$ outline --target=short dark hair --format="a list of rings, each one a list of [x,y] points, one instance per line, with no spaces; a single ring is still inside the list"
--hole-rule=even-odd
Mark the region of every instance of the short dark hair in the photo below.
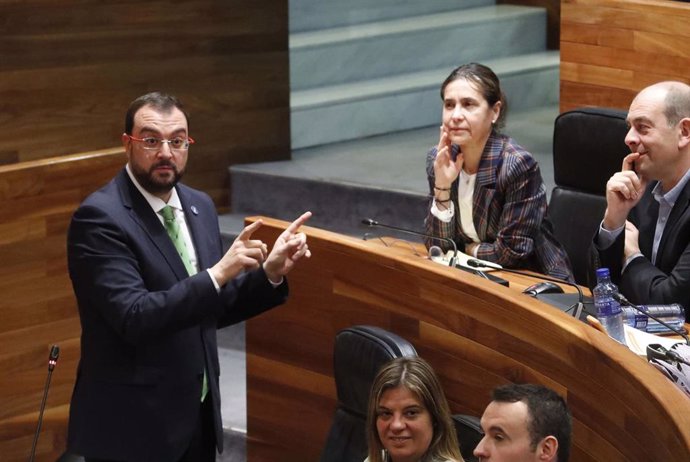
[[[145,106],[150,106],[157,110],[164,112],[168,112],[175,108],[181,111],[184,115],[189,128],[189,116],[182,104],[175,96],[156,91],[148,93],[137,98],[131,102],[125,117],[125,133],[131,135],[134,124],[134,118],[138,110]]]
[[[506,403],[523,402],[527,405],[529,416],[529,431],[532,449],[536,449],[537,444],[547,436],[554,436],[558,442],[557,462],[567,462],[569,458],[571,441],[572,423],[571,414],[564,399],[554,391],[541,385],[531,384],[510,384],[495,388],[492,393],[492,401]]]
[[[500,86],[500,82],[496,74],[487,66],[475,62],[464,64],[454,69],[442,84],[440,92],[442,101],[444,98],[447,85],[456,80],[462,78],[474,84],[490,106],[493,107],[497,102],[501,101],[501,107],[499,116],[494,125],[497,130],[502,129],[505,125],[508,108],[507,100]]]

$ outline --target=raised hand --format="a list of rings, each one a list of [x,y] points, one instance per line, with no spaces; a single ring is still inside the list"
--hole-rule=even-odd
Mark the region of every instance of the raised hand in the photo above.
[[[463,166],[464,158],[461,151],[454,162],[451,156],[451,144],[449,135],[444,126],[440,126],[440,138],[437,147],[437,154],[434,163],[435,186],[439,188],[450,188],[451,184],[457,179]]]
[[[312,254],[308,248],[306,235],[298,231],[301,226],[312,216],[312,212],[305,212],[287,227],[280,235],[277,239],[271,251],[263,265],[264,270],[269,280],[275,283],[279,283],[286,274],[289,273],[299,259],[303,257],[309,258]]]
[[[614,174],[607,183],[606,188],[606,193],[607,207],[604,218],[604,229],[613,230],[623,226],[631,209],[638,203],[644,192],[647,184],[647,181],[637,175],[634,169],[634,164],[641,154],[632,152],[623,159],[621,171]]]
[[[257,221],[245,227],[240,233],[224,256],[210,270],[219,285],[223,286],[242,271],[258,268],[266,258],[268,253],[267,249],[267,245],[260,240],[251,239],[252,234],[264,224],[261,220]]]

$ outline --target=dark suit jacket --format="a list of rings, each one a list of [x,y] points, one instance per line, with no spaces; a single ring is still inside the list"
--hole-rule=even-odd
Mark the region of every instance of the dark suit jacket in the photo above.
[[[655,264],[651,263],[652,248],[659,206],[651,193],[657,182],[650,184],[637,205],[631,212],[628,218],[639,229],[639,243],[640,249],[645,258],[635,258],[621,275],[625,232],[621,233],[613,244],[608,249],[601,249],[595,243],[593,267],[609,267],[612,281],[618,285],[621,292],[632,302],[638,304],[661,304],[680,303],[685,307],[687,320],[690,307],[690,182],[686,185],[674,205],[660,242]]]
[[[248,318],[284,301],[287,295],[286,283],[274,289],[261,269],[245,273],[217,292],[206,270],[223,256],[216,210],[208,195],[181,185],[176,186],[202,271],[190,277],[159,219],[123,169],[108,185],[88,197],[74,214],[68,233],[68,266],[78,304],[82,329],[81,355],[70,411],[68,446],[71,452],[97,458],[133,461],[175,461],[186,451],[199,415],[203,370],[207,370],[213,410],[218,450],[222,451],[222,431],[218,382],[219,376],[216,329]]]
[[[537,163],[532,156],[510,138],[493,132],[490,136],[484,149],[478,170],[473,195],[473,222],[481,243],[477,253],[478,258],[498,263],[508,268],[526,268],[559,278],[572,280],[572,273],[566,252],[553,235],[552,226],[548,220],[545,188]],[[458,178],[451,187],[451,197],[455,210],[454,218],[449,224],[437,219],[430,211],[434,193],[435,178],[433,166],[437,151],[435,147],[427,154],[427,174],[430,190],[429,212],[426,221],[427,234],[455,239],[460,250],[472,240],[462,232],[458,204]],[[435,244],[429,240],[427,246]],[[457,147],[453,146],[455,156]]]

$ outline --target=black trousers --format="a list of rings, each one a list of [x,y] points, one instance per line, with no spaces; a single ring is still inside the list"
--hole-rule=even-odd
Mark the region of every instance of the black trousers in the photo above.
[[[200,411],[196,427],[189,446],[182,457],[178,462],[216,462],[216,443],[215,432],[213,424],[213,413],[211,401],[211,397],[209,396],[200,406]],[[85,458],[85,462],[119,462],[106,459]]]

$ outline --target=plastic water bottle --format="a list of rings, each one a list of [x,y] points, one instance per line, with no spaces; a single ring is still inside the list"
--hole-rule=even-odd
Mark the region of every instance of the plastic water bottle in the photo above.
[[[618,288],[610,281],[610,273],[608,268],[600,268],[596,270],[597,284],[593,290],[594,300],[598,319],[601,323],[610,337],[626,346],[624,330],[623,312],[619,303],[612,295],[618,292]]]
[[[669,304],[667,305],[639,305],[638,307],[644,311],[648,312],[668,324],[675,329],[682,330],[685,322],[685,309],[679,304]],[[652,333],[667,332],[671,331],[661,324],[639,312],[631,307],[623,307],[624,319],[625,323],[637,329]]]

